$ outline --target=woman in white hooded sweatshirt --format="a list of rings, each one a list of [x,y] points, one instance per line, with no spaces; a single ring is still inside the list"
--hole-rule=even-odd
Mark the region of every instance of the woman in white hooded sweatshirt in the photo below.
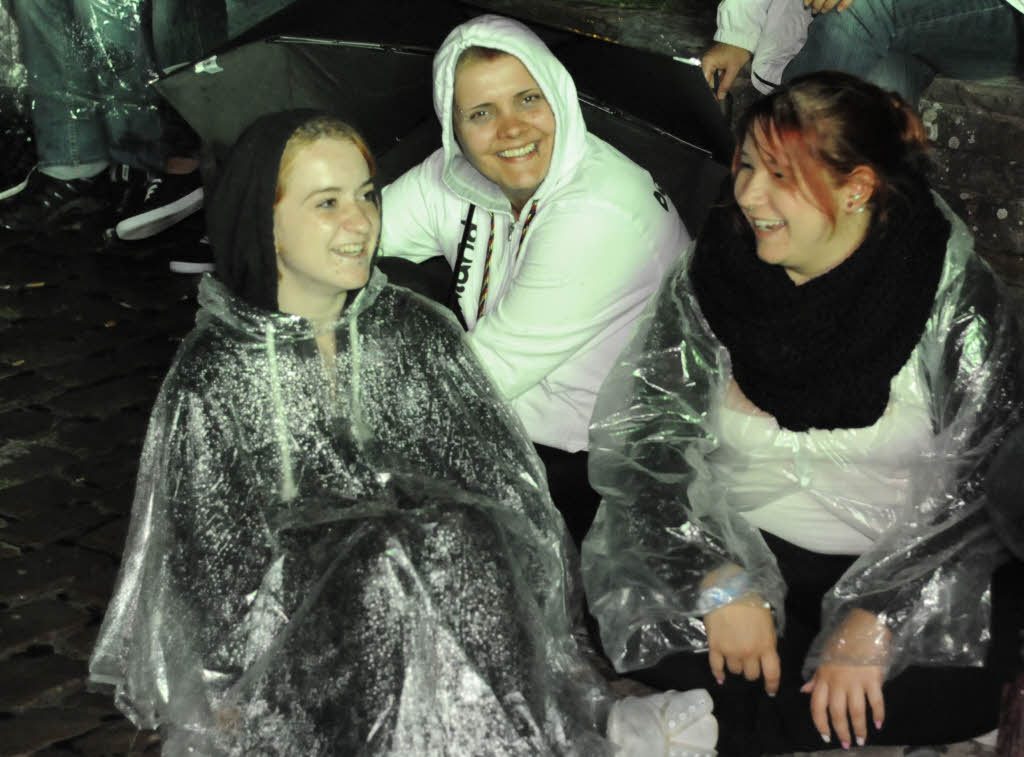
[[[668,268],[690,241],[677,211],[646,170],[586,130],[572,77],[538,36],[517,21],[486,14],[454,28],[434,58],[434,106],[442,127],[442,147],[383,190],[386,223],[382,231],[381,255],[421,261],[443,254],[453,269],[450,303],[468,332],[468,343],[500,391],[518,414],[546,464],[553,497],[578,543],[599,504],[586,481],[587,430],[597,390],[632,332],[633,324]]]

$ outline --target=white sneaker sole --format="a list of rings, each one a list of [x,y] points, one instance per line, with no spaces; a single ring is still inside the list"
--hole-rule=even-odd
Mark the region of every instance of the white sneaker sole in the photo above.
[[[204,189],[200,187],[175,201],[159,208],[120,221],[115,228],[115,232],[120,239],[127,241],[149,238],[169,228],[188,216],[199,210],[203,204]]]
[[[172,260],[169,264],[170,270],[175,273],[186,274],[199,274],[209,272],[213,272],[215,268],[214,264],[209,262],[197,262]]]
[[[32,174],[37,168],[34,166],[28,173],[23,181],[16,185],[8,188],[0,192],[0,200],[16,195],[25,189]]]

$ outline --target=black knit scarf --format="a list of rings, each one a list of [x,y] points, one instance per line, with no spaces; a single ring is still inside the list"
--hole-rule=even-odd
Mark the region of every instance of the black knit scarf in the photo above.
[[[754,235],[734,202],[713,208],[701,232],[689,273],[702,311],[715,334],[729,351],[735,379],[748,398],[758,407],[774,416],[782,428],[793,430],[855,428],[873,425],[888,405],[891,379],[899,372],[920,339],[930,313],[944,261],[950,225],[923,184],[890,213],[890,224],[872,229],[861,246],[839,266],[797,287],[780,266],[763,263],[756,255]]]

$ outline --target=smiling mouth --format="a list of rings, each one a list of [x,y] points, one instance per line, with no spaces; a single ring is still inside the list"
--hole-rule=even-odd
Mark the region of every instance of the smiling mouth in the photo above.
[[[502,158],[517,158],[525,156],[536,151],[538,146],[538,142],[533,142],[521,147],[498,152],[497,155]]]
[[[779,220],[765,220],[751,219],[751,222],[757,231],[774,231],[781,228],[786,225],[785,221]]]
[[[364,243],[351,243],[331,248],[331,252],[342,257],[357,257],[361,256],[364,250]]]

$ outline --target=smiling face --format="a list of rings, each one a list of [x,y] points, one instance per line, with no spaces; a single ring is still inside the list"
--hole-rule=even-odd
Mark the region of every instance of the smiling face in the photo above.
[[[289,162],[286,157],[279,180],[279,198],[274,209],[274,236],[279,274],[278,298],[281,311],[311,317],[310,309],[319,310],[322,303],[343,301],[347,292],[364,286],[369,278],[371,259],[376,248],[380,227],[380,218],[369,168],[363,155],[351,140],[325,137],[297,148]]]
[[[457,66],[455,75],[454,118],[455,133],[466,156],[477,170],[500,187],[516,212],[520,211],[547,175],[551,162],[556,126],[553,112],[535,80],[518,58],[510,55],[501,55],[492,59],[470,59]]]
[[[734,196],[755,235],[757,256],[764,262],[782,266],[791,279],[799,285],[834,268],[856,250],[866,235],[870,214],[857,211],[868,198],[856,194],[856,186],[837,187],[824,166],[820,167],[826,188],[823,194],[827,207],[814,202],[793,173],[794,167],[782,157],[758,150],[754,137],[748,134],[742,146],[734,177]]]

